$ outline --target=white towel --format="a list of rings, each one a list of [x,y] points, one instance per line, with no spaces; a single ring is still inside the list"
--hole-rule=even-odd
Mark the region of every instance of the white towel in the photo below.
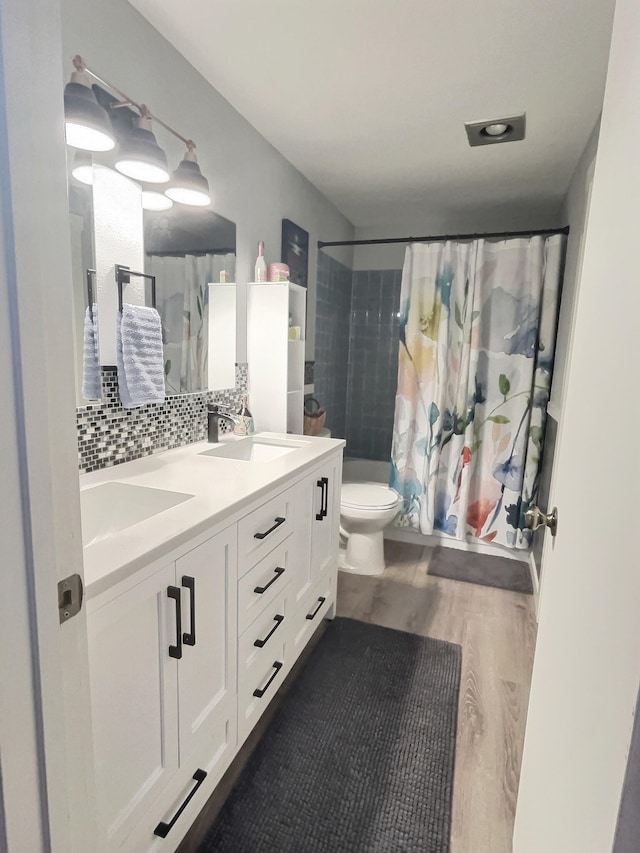
[[[83,352],[83,367],[82,396],[86,399],[92,401],[100,400],[102,395],[100,367],[99,361],[98,344],[97,305],[90,306],[86,308],[84,319]]]
[[[131,305],[124,303],[122,312],[118,315],[117,330],[117,359],[119,391],[122,404],[125,408],[134,408],[149,403],[157,403],[165,400],[164,362],[161,320],[156,309],[144,306]]]

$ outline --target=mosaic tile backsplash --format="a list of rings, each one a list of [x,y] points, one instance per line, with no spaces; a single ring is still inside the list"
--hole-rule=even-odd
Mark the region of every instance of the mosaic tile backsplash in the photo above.
[[[103,396],[101,402],[79,407],[76,411],[78,439],[79,467],[81,471],[87,472],[116,465],[161,451],[197,442],[206,439],[207,423],[207,404],[215,403],[235,409],[239,408],[242,395],[247,393],[247,364],[236,364],[236,388],[219,392],[199,392],[167,396],[163,403],[146,405],[135,409],[126,409],[121,406],[118,391],[116,367],[102,367]],[[220,426],[221,432],[227,431],[230,427],[222,420]]]

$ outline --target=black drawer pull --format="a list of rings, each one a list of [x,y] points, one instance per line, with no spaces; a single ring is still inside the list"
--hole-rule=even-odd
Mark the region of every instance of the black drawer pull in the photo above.
[[[318,604],[315,610],[311,613],[306,615],[306,620],[313,620],[322,607],[326,600],[326,597],[318,597]]]
[[[321,493],[320,510],[315,516],[316,520],[319,521],[323,520],[324,516],[323,513],[324,509],[324,505],[325,485],[326,478],[322,478],[317,481],[316,486],[321,489]]]
[[[323,518],[326,518],[328,514],[328,509],[329,487],[329,480],[327,477],[323,477],[322,479],[324,486],[324,503],[322,511]]]
[[[193,775],[192,779],[198,783],[195,786],[191,791],[169,823],[163,822],[159,823],[154,830],[154,834],[164,839],[171,830],[207,776],[207,772],[201,769],[197,769]]]
[[[167,592],[168,597],[175,600],[176,628],[176,645],[169,645],[168,653],[171,658],[182,659],[182,629],[181,606],[181,591],[179,587],[169,586]]]
[[[282,517],[275,517],[273,526],[266,531],[261,533],[254,534],[254,539],[262,540],[273,532],[281,525],[286,522],[286,518]]]
[[[260,648],[264,647],[268,641],[275,632],[284,619],[284,616],[277,614],[274,618],[275,625],[271,629],[267,635],[264,639],[258,639],[254,641],[254,646]]]
[[[284,663],[277,661],[273,665],[274,671],[265,685],[264,688],[254,690],[253,696],[257,698],[262,698],[282,667]]]
[[[258,586],[254,588],[254,593],[259,594],[263,594],[272,584],[276,582],[279,577],[285,572],[285,568],[279,567],[274,568],[274,576],[267,584],[262,587]]]
[[[195,578],[188,576],[182,576],[181,582],[183,587],[184,587],[190,591],[190,631],[183,634],[183,643],[190,646],[196,646],[195,610],[196,608],[195,601],[195,597],[196,593],[195,588]]]

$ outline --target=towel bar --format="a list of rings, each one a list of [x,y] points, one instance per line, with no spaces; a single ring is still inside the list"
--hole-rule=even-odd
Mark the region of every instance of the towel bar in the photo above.
[[[153,309],[157,309],[156,300],[156,276],[134,271],[125,266],[116,264],[115,269],[115,274],[118,291],[118,304],[119,312],[122,312],[123,304],[123,289],[124,285],[130,283],[130,276],[141,277],[147,279],[151,282],[151,301]]]
[[[88,300],[88,307],[92,318],[95,319],[93,316],[94,296],[93,285],[93,278],[96,274],[96,269],[86,268],[86,280]]]

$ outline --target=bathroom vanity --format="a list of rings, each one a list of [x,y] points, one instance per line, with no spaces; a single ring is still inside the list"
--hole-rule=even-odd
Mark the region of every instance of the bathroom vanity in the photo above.
[[[333,616],[335,609],[342,454],[343,441],[261,433],[252,439],[225,439],[218,445],[194,444],[81,477],[90,678],[96,793],[104,850],[129,852],[174,851],[322,620]]]

